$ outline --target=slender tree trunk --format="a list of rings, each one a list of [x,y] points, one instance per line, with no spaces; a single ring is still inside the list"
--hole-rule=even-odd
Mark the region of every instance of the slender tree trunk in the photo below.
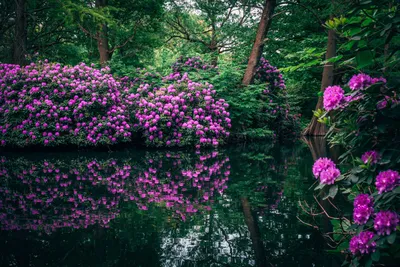
[[[212,36],[209,48],[212,54],[211,63],[213,66],[217,66],[218,62],[218,47],[216,37],[215,23],[213,21],[212,26]]]
[[[307,127],[303,132],[303,135],[314,136],[323,136],[326,134],[327,130],[325,125],[318,122],[318,117],[313,116],[310,123]],[[324,92],[325,88],[333,84],[334,74],[334,63],[327,62],[324,66],[322,77],[321,87],[321,91]],[[329,59],[336,56],[336,33],[332,30],[328,30],[328,42],[327,46],[326,59]],[[315,110],[322,109],[323,107],[323,98],[319,97]]]
[[[108,61],[111,59],[111,54],[109,50],[108,35],[108,31],[107,26],[104,22],[103,24],[99,25],[100,29],[97,33],[98,38],[97,40],[97,44],[100,57],[100,63],[102,67],[106,66]],[[107,4],[107,0],[96,0],[96,7],[99,8],[105,7]]]
[[[266,36],[269,29],[271,23],[272,17],[276,4],[276,0],[265,0],[264,6],[262,14],[258,28],[254,44],[249,58],[247,67],[242,82],[243,85],[248,85],[252,83],[254,79],[254,75],[256,70],[257,64],[258,64],[263,51],[264,44],[264,40]]]
[[[251,211],[251,207],[247,197],[241,197],[242,208],[246,224],[250,233],[250,237],[252,241],[252,244],[255,255],[255,258],[256,266],[260,267],[264,267],[267,266],[267,260],[263,242],[262,242],[258,225]]]
[[[26,0],[15,0],[16,8],[15,34],[14,40],[13,63],[23,65],[25,61],[26,48],[27,34],[27,27],[26,4]]]

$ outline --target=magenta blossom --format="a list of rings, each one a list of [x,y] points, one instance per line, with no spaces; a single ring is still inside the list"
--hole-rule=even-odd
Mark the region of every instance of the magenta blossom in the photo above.
[[[374,227],[378,234],[379,235],[390,235],[392,231],[395,231],[397,226],[399,222],[399,217],[397,213],[390,211],[381,211],[376,214],[376,216],[374,222]]]
[[[374,150],[373,150],[365,152],[362,156],[361,159],[366,165],[369,161],[370,162],[372,166],[372,164],[376,164],[378,161],[380,157],[378,152]]]
[[[369,254],[375,251],[376,246],[376,242],[371,242],[370,244],[371,239],[374,237],[374,233],[370,231],[366,231],[362,232],[358,235],[353,237],[350,241],[349,248],[353,255],[360,254]]]
[[[355,75],[350,79],[350,80],[348,84],[351,90],[361,90],[366,88],[375,83],[380,82],[386,83],[386,79],[382,78],[384,77],[378,78],[372,78],[368,75],[363,73]]]
[[[325,89],[323,99],[323,103],[325,110],[330,111],[330,110],[334,110],[340,107],[344,100],[344,90],[339,86],[330,86]]]
[[[316,178],[320,178],[320,182],[323,184],[333,184],[336,178],[340,176],[340,171],[336,167],[335,163],[331,160],[327,158],[320,158],[314,163],[313,168],[313,173]]]
[[[353,219],[356,224],[361,225],[365,224],[368,221],[370,217],[373,212],[373,198],[371,197],[367,194],[360,194],[355,198],[354,202]]]
[[[377,175],[375,184],[377,189],[379,193],[380,194],[384,192],[388,192],[392,190],[396,187],[398,186],[399,182],[400,175],[397,171],[389,170],[385,171],[382,171]]]

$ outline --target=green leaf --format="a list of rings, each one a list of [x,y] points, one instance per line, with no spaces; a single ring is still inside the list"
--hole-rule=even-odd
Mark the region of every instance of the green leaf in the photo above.
[[[396,239],[396,232],[393,233],[387,237],[387,240],[389,244],[394,244],[394,243]]]
[[[320,184],[313,190],[318,190],[324,188],[325,186],[325,184]]]
[[[380,250],[376,250],[375,252],[371,254],[371,259],[376,262],[378,262],[380,258]]]
[[[329,192],[329,197],[331,197],[333,199],[336,195],[338,191],[338,185],[333,185],[335,186],[330,187]]]
[[[373,53],[369,50],[362,50],[357,53],[356,58],[358,68],[363,68],[372,64],[373,62]]]
[[[367,260],[365,264],[365,267],[371,267],[372,265],[372,259],[371,258]]]

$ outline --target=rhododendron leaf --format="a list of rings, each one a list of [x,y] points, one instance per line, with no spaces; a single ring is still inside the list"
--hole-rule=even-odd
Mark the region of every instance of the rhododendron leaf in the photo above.
[[[324,188],[326,184],[320,184],[313,190],[319,190]]]
[[[380,250],[377,250],[371,254],[371,256],[372,260],[377,262],[378,260],[379,262],[380,256]]]
[[[372,265],[372,260],[370,257],[367,261],[366,259],[365,267],[371,267]]]
[[[329,197],[331,197],[333,199],[336,195],[338,191],[338,185],[333,185],[335,186],[330,187],[329,192]]]
[[[396,239],[396,232],[393,233],[387,237],[387,240],[389,244],[394,244],[394,243]]]

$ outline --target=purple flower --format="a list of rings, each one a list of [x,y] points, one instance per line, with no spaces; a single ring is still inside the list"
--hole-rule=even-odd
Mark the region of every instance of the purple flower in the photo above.
[[[326,170],[324,169],[332,168],[336,167],[335,163],[330,159],[326,158],[320,158],[314,163],[313,168],[313,173],[316,178],[319,178],[321,171]]]
[[[372,242],[369,244],[370,240],[374,237],[374,233],[370,231],[364,231],[359,234],[359,235],[352,237],[349,244],[349,248],[353,255],[360,254],[369,254],[375,251],[376,246],[376,242]]]
[[[356,206],[353,211],[353,219],[356,224],[361,225],[365,224],[369,219],[373,211],[373,208],[369,206],[365,205],[358,205],[360,206]]]
[[[394,188],[398,186],[400,176],[398,172],[396,171],[390,170],[386,170],[388,171],[382,171],[377,175],[375,184],[379,194],[393,190]]]
[[[374,227],[378,234],[379,235],[390,235],[391,232],[396,230],[396,228],[399,222],[399,218],[397,213],[390,211],[381,211],[376,214],[376,216],[374,222]]]
[[[369,161],[370,162],[372,166],[372,164],[376,164],[378,161],[380,157],[378,152],[374,150],[373,150],[365,152],[362,156],[361,159],[366,165]]]
[[[387,100],[383,99],[385,100],[382,100],[378,102],[376,107],[380,110],[386,108],[388,103]]]
[[[355,90],[360,90],[365,88],[371,85],[372,83],[372,79],[369,75],[361,73],[361,74],[354,75],[350,80],[348,84],[349,84],[350,89]]]
[[[350,79],[350,80],[348,84],[351,89],[354,90],[361,90],[366,88],[369,86],[378,82],[381,82],[386,83],[386,79],[382,78],[384,77],[378,78],[372,78],[368,75],[363,73],[355,75]]]
[[[354,204],[353,202],[354,207],[363,206],[373,207],[373,199],[370,195],[366,194],[359,194],[354,200]]]
[[[325,170],[323,170],[320,174],[320,182],[323,184],[334,184],[335,180],[340,176],[340,172],[339,169],[335,168],[329,168]]]
[[[340,107],[344,100],[344,90],[339,86],[330,86],[325,89],[323,99],[323,103],[325,110],[330,111],[330,110],[334,110]]]
[[[320,178],[320,182],[323,184],[333,184],[336,178],[340,176],[340,171],[336,167],[335,163],[331,160],[327,158],[320,158],[314,163],[313,168],[313,173],[316,178]]]

